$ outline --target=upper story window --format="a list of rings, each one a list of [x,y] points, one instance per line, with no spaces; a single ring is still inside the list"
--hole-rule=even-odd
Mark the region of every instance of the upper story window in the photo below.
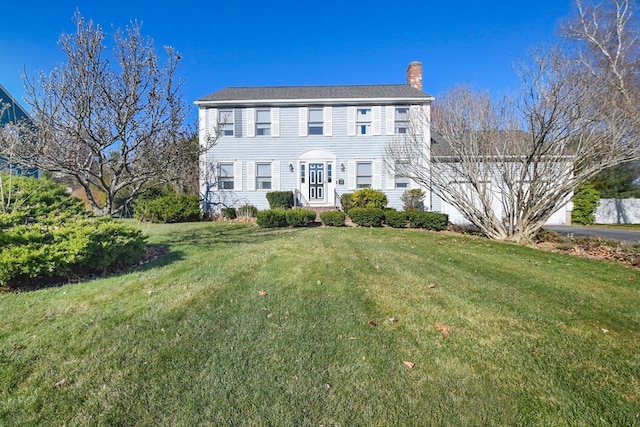
[[[308,113],[308,135],[323,135],[323,108],[309,108]]]
[[[356,188],[370,188],[372,185],[372,162],[358,162],[356,166]]]
[[[222,109],[218,111],[218,124],[221,136],[234,136],[234,115],[232,109]]]
[[[256,124],[255,122],[256,130],[256,136],[267,136],[271,135],[271,111],[268,109],[257,109],[256,112]]]
[[[396,107],[395,109],[394,124],[395,122],[394,129],[394,134],[405,134],[408,132],[409,122],[409,116],[408,118],[409,109],[406,107]]]
[[[218,190],[229,189],[234,189],[234,163],[220,163],[218,166]]]
[[[256,163],[256,189],[263,189],[268,190],[272,188],[272,180],[271,163]]]
[[[357,135],[368,135],[372,133],[371,128],[372,117],[371,108],[358,108],[356,116],[356,131]]]

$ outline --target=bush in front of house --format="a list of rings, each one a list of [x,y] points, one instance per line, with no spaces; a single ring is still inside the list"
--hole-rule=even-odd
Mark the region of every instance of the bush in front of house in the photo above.
[[[316,212],[309,209],[299,208],[292,209],[286,210],[285,215],[286,221],[289,226],[296,227],[304,227],[308,226],[314,222],[316,217]]]
[[[432,212],[425,212],[417,210],[411,210],[407,212],[409,224],[411,228],[422,228],[437,231],[442,231],[447,229],[448,225],[448,215],[442,213]]]
[[[198,221],[202,219],[201,201],[197,195],[185,194],[177,194],[174,189],[168,188],[156,195],[141,197],[134,202],[135,217],[140,220],[156,223],[173,223]]]
[[[257,212],[256,217],[256,224],[261,227],[266,228],[287,227],[286,213],[286,209],[269,209]]]
[[[387,206],[388,201],[387,197],[385,193],[381,191],[368,188],[364,188],[356,191],[353,194],[351,201],[353,207],[366,208],[374,208],[383,209]]]
[[[381,227],[383,221],[385,217],[385,213],[382,209],[373,207],[366,208],[358,207],[354,207],[349,210],[349,216],[352,222],[362,227]]]
[[[388,225],[394,228],[401,228],[405,227],[408,219],[408,213],[404,211],[397,211],[393,209],[388,209],[384,211],[385,215],[385,219],[384,222]]]
[[[346,215],[344,212],[335,210],[337,211],[328,211],[320,213],[320,218],[323,225],[330,226],[345,226]]]
[[[422,189],[416,188],[418,189],[411,189],[404,191],[400,198],[404,205],[404,210],[408,211],[411,210],[424,210],[424,201],[426,194]]]
[[[353,193],[343,193],[340,198],[342,208],[344,213],[348,214],[349,210],[353,207],[352,201]]]
[[[222,214],[223,218],[232,220],[237,218],[237,212],[236,208],[232,207],[227,207],[222,209]]]
[[[275,191],[271,192],[267,192],[266,197],[269,203],[271,209],[279,209],[277,208],[286,209],[291,209],[294,205],[294,196],[292,191]]]
[[[247,218],[255,218],[257,214],[258,210],[256,206],[248,204],[246,204],[237,209],[237,216]]]

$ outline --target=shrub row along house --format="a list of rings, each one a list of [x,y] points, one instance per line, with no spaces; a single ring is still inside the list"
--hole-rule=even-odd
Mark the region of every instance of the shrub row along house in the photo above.
[[[317,208],[340,207],[340,195],[367,187],[385,191],[391,207],[402,209],[401,195],[407,190],[421,187],[402,173],[402,165],[385,162],[385,148],[391,139],[401,137],[410,132],[410,117],[425,117],[419,129],[411,129],[427,150],[432,141],[428,123],[434,97],[422,91],[422,63],[412,61],[407,70],[407,84],[378,85],[261,87],[228,87],[195,101],[199,111],[199,143],[204,146],[213,141],[212,146],[201,159],[201,176],[200,187],[206,211],[225,206],[253,205],[261,209],[269,208],[265,193],[272,191],[293,191],[296,205]],[[447,213],[453,222],[464,222],[461,214],[428,189],[423,188],[426,194],[424,209]],[[567,215],[560,211],[551,221],[563,223]]]

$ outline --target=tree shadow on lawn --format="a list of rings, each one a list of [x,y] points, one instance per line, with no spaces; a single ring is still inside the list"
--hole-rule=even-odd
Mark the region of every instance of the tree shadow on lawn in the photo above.
[[[219,244],[260,244],[272,240],[288,238],[304,229],[304,227],[296,228],[261,228],[232,223],[229,225],[222,225],[214,224],[209,227],[194,227],[190,229],[173,233],[168,237],[163,238],[162,241],[170,247],[177,247],[185,245],[202,249],[210,249]]]

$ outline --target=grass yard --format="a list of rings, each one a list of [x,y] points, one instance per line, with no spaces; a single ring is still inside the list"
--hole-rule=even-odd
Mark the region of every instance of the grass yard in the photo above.
[[[116,277],[32,292],[0,294],[0,425],[141,426],[241,425],[246,426],[640,426],[640,271],[611,263],[594,261],[466,236],[411,230],[346,228],[258,229],[243,223],[192,224],[147,226],[151,243],[167,245],[171,252],[156,262]]]

